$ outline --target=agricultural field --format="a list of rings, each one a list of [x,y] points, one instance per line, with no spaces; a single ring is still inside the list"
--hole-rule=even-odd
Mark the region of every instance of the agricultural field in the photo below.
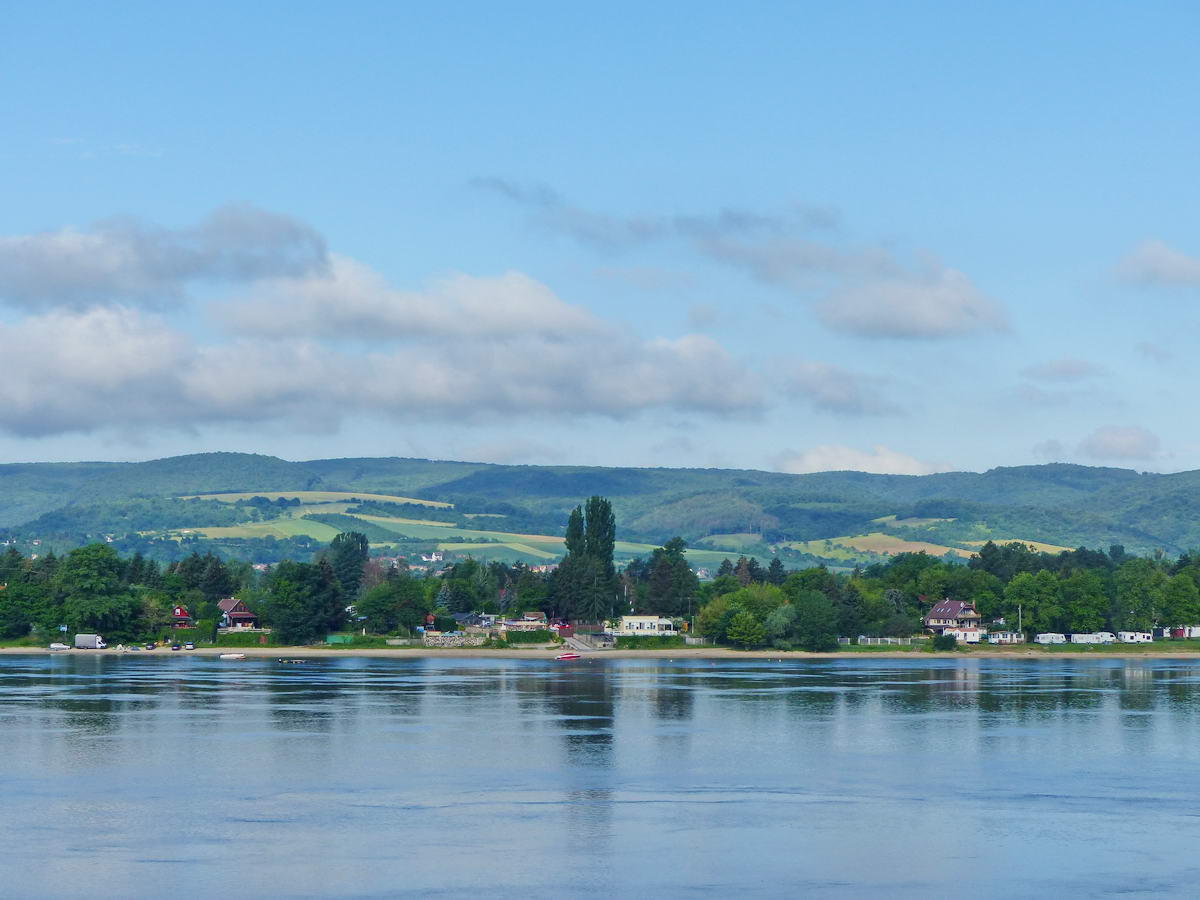
[[[208,527],[192,529],[182,534],[190,533],[212,539],[273,537],[279,539],[300,536],[308,536],[321,541],[329,541],[339,533],[338,529],[319,522],[297,518],[282,518],[271,521],[250,523],[236,526]]]
[[[696,541],[696,546],[718,550],[722,550],[734,552],[741,552],[755,546],[761,545],[763,541],[762,535],[754,533],[731,533],[727,534],[715,534],[709,535]]]
[[[909,540],[881,532],[874,532],[866,535],[838,537],[822,540],[788,542],[783,545],[804,553],[827,558],[849,560],[861,559],[865,555],[892,555],[923,552],[929,555],[940,557],[950,553],[966,559],[974,555],[973,551],[926,542]]]
[[[453,509],[453,504],[437,501],[383,494],[330,491],[291,491],[275,492],[256,492],[218,493],[186,496],[179,499],[204,499],[232,503],[242,500],[249,500],[257,496],[273,501],[279,499],[299,499],[302,504],[349,502],[356,500],[419,505],[435,508]]]
[[[991,538],[990,540],[997,545],[1002,545],[1010,543],[1020,543],[1030,547],[1036,551],[1054,554],[1072,550],[1073,548],[1042,542],[1017,538]],[[980,540],[963,542],[972,547],[981,547],[987,542]]]
[[[878,524],[884,527],[899,527],[914,528],[931,526],[936,524],[957,521],[953,518],[906,517],[901,518],[894,514],[872,520],[873,524]]]

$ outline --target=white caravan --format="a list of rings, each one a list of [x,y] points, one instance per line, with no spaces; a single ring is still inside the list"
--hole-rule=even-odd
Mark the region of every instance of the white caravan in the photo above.
[[[1065,635],[1061,633],[1038,633],[1035,638],[1035,642],[1041,644],[1063,644],[1067,643]]]
[[[1149,632],[1121,631],[1117,633],[1118,640],[1123,643],[1153,643],[1153,635]]]

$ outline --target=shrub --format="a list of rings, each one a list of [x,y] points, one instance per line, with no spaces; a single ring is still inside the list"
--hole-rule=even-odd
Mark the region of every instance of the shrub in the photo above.
[[[656,649],[678,649],[686,646],[685,637],[677,635],[649,635],[647,636],[617,636],[616,641],[616,649],[631,649],[635,650]]]
[[[515,631],[511,630],[507,632],[507,639],[509,643],[548,643],[556,640],[556,635],[548,629],[540,629],[531,631]]]
[[[235,632],[218,635],[215,646],[222,647],[253,647],[263,645],[261,639],[266,637],[266,646],[279,645],[274,633],[269,634],[257,633],[246,633],[240,634]]]
[[[957,647],[957,639],[954,635],[942,634],[933,637],[931,644],[933,651],[954,651]]]

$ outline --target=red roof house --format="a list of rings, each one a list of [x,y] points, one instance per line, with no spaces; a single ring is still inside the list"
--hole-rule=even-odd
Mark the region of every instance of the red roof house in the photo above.
[[[924,620],[925,627],[939,634],[948,628],[975,627],[979,625],[981,617],[976,610],[974,604],[968,601],[944,599],[933,606]]]
[[[224,627],[237,628],[253,628],[258,626],[258,617],[247,608],[244,602],[237,598],[228,598],[218,601],[218,607],[222,613],[222,623]]]

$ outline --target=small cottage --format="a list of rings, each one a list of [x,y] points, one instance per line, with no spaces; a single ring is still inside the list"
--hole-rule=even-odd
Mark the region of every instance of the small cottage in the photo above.
[[[179,605],[173,607],[172,618],[172,626],[175,628],[188,628],[193,627],[194,621],[186,607]]]
[[[218,607],[222,614],[222,627],[229,628],[258,628],[258,617],[248,609],[244,602],[237,598],[227,598],[218,601]]]

